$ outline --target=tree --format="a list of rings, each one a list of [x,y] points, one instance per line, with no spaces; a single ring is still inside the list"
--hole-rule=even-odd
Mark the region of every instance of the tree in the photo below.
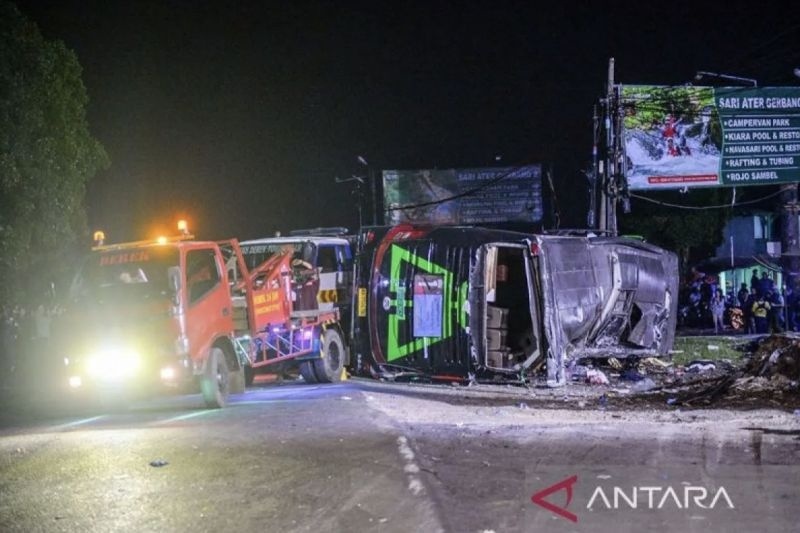
[[[0,0],[0,94],[0,251],[0,302],[33,304],[50,282],[70,266],[63,258],[71,257],[77,239],[86,239],[87,229],[84,200],[87,183],[97,171],[108,165],[108,158],[101,144],[90,135],[86,116],[87,94],[81,78],[81,68],[76,55],[61,42],[45,40],[36,25],[25,18],[13,4]]]
[[[724,227],[730,215],[729,210],[713,209],[697,209],[711,205],[718,205],[724,202],[722,192],[717,189],[692,190],[694,209],[682,210],[667,206],[661,206],[643,202],[634,206],[631,214],[620,216],[620,229],[622,233],[632,233],[644,236],[648,241],[676,252],[679,256],[681,273],[686,274],[693,262],[704,260],[713,256],[717,247],[721,244]],[[666,196],[666,203],[674,205],[678,203],[687,204],[686,199],[674,199],[670,196],[678,193],[661,193]]]

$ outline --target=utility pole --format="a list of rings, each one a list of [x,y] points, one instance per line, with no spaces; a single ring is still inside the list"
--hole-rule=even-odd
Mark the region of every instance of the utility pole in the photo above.
[[[587,215],[587,228],[593,228],[598,227],[597,214],[597,189],[599,176],[598,171],[598,155],[599,133],[599,119],[597,105],[593,106],[593,136],[592,159],[592,168],[590,172],[587,176],[589,183],[589,209]]]
[[[379,212],[378,185],[376,177],[376,172],[371,166],[369,169],[369,176],[371,185],[372,193],[373,219],[373,225],[377,226],[383,224],[383,220],[379,220]]]
[[[600,230],[616,233],[616,216],[614,204],[615,200],[609,196],[617,173],[616,154],[615,121],[616,103],[614,83],[614,58],[610,58],[608,68],[608,82],[605,103],[605,114],[606,146],[607,151],[606,158],[606,168],[600,183]]]
[[[780,223],[782,240],[781,245],[782,267],[790,279],[786,281],[794,290],[798,271],[800,267],[800,229],[798,225],[798,214],[800,214],[800,204],[798,200],[798,183],[789,183],[781,186],[781,192],[779,198],[781,209],[780,213],[781,219]]]

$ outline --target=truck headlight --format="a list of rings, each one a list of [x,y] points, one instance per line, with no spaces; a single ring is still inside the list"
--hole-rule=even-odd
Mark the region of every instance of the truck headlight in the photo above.
[[[99,379],[117,379],[130,377],[137,374],[141,364],[141,360],[139,354],[134,350],[126,348],[113,348],[100,351],[93,354],[87,359],[86,371],[89,376]]]

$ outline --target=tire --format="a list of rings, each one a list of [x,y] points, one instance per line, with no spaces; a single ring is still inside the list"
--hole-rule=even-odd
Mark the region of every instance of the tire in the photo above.
[[[235,371],[229,372],[229,394],[243,394],[246,389],[246,377],[243,368]]]
[[[218,347],[212,347],[209,354],[204,373],[201,379],[201,389],[204,401],[208,408],[221,408],[225,406],[230,389],[229,386],[229,373],[226,360],[223,351]]]
[[[320,354],[320,358],[313,360],[314,370],[318,381],[322,383],[331,383],[341,381],[342,372],[344,367],[345,351],[344,344],[339,333],[336,329],[331,328],[326,330],[322,338],[322,346]]]
[[[249,387],[253,385],[255,377],[255,369],[249,365],[245,365],[243,369],[244,374],[245,386]]]
[[[316,374],[314,370],[314,366],[313,361],[302,361],[299,366],[299,370],[305,382],[311,384],[318,382]]]

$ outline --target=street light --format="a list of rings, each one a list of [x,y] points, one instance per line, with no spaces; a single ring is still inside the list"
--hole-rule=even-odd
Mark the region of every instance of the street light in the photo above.
[[[751,84],[753,87],[757,87],[758,83],[756,79],[749,78],[726,74],[704,71],[697,71],[694,80],[696,81],[700,81],[704,78],[714,78]]]

